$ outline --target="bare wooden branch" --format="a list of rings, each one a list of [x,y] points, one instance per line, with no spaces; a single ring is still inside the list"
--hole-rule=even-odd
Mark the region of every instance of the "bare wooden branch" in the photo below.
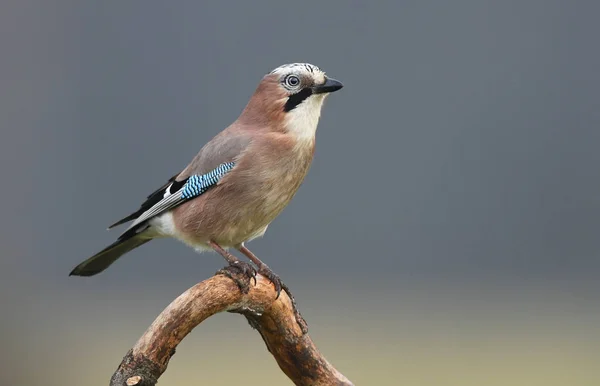
[[[161,313],[124,358],[111,379],[110,386],[154,386],[159,378],[166,369],[170,358],[174,355],[177,345],[200,323],[214,314],[225,311],[243,314],[248,320],[251,326],[260,333],[269,351],[273,355],[282,371],[297,385],[317,386],[322,385],[354,385],[333,367],[319,352],[310,338],[296,322],[290,299],[284,291],[277,300],[272,282],[258,274],[256,285],[251,284],[248,294],[241,293],[234,281],[223,275],[216,275],[188,289],[177,298]]]

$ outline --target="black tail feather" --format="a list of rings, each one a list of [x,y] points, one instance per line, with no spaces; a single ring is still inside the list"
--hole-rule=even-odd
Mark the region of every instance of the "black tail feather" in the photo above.
[[[124,254],[146,243],[152,239],[150,238],[144,237],[143,234],[132,234],[125,234],[112,244],[105,248],[101,251],[78,265],[70,272],[69,276],[93,276],[103,271]]]

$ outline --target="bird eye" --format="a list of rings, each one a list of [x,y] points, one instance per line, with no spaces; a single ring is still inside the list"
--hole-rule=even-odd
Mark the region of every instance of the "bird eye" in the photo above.
[[[293,88],[297,87],[300,83],[300,79],[297,76],[293,75],[289,75],[289,76],[285,78],[285,83],[288,87]]]

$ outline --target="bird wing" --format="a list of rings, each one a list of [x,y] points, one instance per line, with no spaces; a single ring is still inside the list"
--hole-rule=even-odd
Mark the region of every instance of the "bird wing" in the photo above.
[[[149,195],[137,211],[112,224],[109,229],[133,220],[126,232],[136,227],[155,216],[174,208],[179,205],[204,193],[212,186],[216,185],[222,177],[234,167],[236,161],[251,142],[251,134],[246,132],[225,130],[216,136],[206,144],[183,171],[172,177],[162,186]]]
[[[139,209],[135,212],[123,218],[109,226],[108,229],[111,229],[115,227],[125,223],[136,219],[143,213],[152,207],[164,198],[166,190],[172,185],[175,180],[180,173],[178,173],[169,179],[166,183],[146,197],[146,200],[142,203]]]

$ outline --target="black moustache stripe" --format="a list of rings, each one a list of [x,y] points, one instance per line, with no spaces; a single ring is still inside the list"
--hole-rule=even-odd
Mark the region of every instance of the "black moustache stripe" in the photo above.
[[[285,104],[284,107],[284,112],[288,112],[292,110],[309,97],[313,94],[313,92],[311,88],[304,88],[299,92],[288,97],[288,99]]]

